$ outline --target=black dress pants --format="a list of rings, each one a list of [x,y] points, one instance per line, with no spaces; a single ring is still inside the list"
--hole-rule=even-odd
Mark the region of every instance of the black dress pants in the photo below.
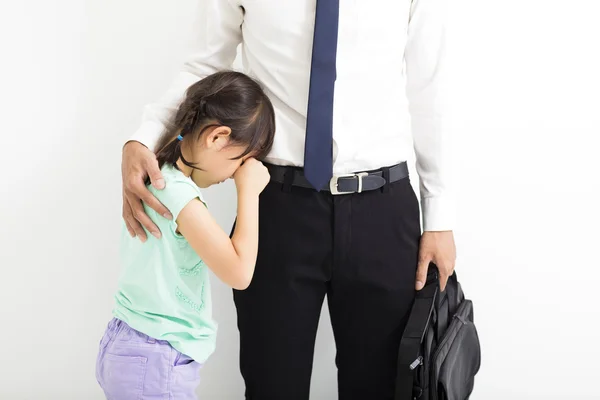
[[[234,291],[240,335],[240,362],[248,400],[308,400],[315,338],[323,300],[327,294],[337,353],[339,400],[387,400],[393,398],[399,343],[413,299],[420,233],[419,205],[409,177],[374,191],[334,196],[329,193],[272,182],[260,196],[259,249],[254,279],[246,291]]]

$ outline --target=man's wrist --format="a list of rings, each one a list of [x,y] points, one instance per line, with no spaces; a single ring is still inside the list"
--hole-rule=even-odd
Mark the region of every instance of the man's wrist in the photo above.
[[[432,196],[430,197],[422,196],[421,201],[423,224],[423,231],[451,231],[455,226],[455,211],[456,211],[454,199],[452,195],[447,194],[443,196]]]

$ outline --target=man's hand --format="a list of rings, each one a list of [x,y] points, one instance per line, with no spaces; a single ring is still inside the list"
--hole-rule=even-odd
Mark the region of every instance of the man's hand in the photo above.
[[[123,204],[123,215],[128,231],[132,237],[138,236],[142,242],[146,241],[147,237],[142,225],[156,237],[160,238],[161,234],[158,228],[145,213],[142,202],[148,205],[165,218],[172,219],[172,214],[150,193],[145,184],[145,179],[149,176],[153,186],[158,189],[164,189],[165,183],[154,154],[139,142],[131,141],[126,144],[123,149],[122,160]]]
[[[449,277],[451,276],[455,268],[456,252],[453,233],[452,231],[427,231],[423,233],[420,241],[418,266],[416,278],[416,289],[421,290],[425,284],[429,265],[432,261],[438,266],[439,274],[440,290],[444,291]]]

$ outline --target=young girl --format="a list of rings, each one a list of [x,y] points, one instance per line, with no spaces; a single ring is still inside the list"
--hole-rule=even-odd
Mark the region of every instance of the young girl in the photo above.
[[[171,212],[173,220],[165,219],[147,206],[145,210],[164,235],[159,240],[150,235],[145,243],[130,237],[124,228],[122,243],[122,258],[124,269],[118,285],[114,315],[101,341],[96,368],[96,377],[109,400],[164,399],[196,399],[194,392],[199,382],[199,369],[215,349],[216,326],[212,319],[208,267],[225,283],[236,289],[245,289],[251,281],[257,254],[258,238],[258,198],[270,178],[267,169],[258,161],[271,149],[275,128],[273,106],[258,84],[244,74],[233,72],[220,72],[203,79],[189,88],[172,124],[159,141],[155,152],[166,183],[164,190],[149,189]],[[235,232],[230,239],[208,212],[199,190],[232,177],[235,181],[238,195],[238,214]]]

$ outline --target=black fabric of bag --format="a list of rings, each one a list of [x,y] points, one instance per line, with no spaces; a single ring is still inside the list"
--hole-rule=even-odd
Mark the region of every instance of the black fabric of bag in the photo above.
[[[472,301],[465,299],[461,286],[458,282],[455,273],[450,277],[444,292],[439,292],[439,284],[437,267],[431,263],[425,287],[417,293],[406,328],[403,334],[399,351],[395,400],[467,400],[472,392],[474,385],[474,378],[480,368],[481,356],[480,344],[474,322]]]

